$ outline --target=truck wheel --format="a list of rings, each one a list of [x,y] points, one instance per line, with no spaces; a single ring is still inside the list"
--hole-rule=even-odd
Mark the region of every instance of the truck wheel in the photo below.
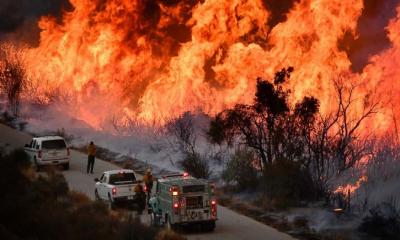
[[[108,194],[108,199],[109,209],[114,210],[115,208],[115,204],[112,200],[111,196],[109,195]]]
[[[40,165],[37,163],[36,157],[34,157],[34,161],[36,172],[39,172],[41,169]]]
[[[166,221],[167,225],[167,229],[170,230],[175,231],[176,229],[176,224],[172,224],[169,216],[167,214],[166,217],[167,218]]]
[[[67,163],[63,165],[64,169],[65,170],[69,170],[69,163]]]
[[[211,222],[204,223],[203,225],[203,229],[208,232],[210,232],[214,231],[216,226],[215,221],[211,221]]]
[[[142,210],[141,206],[138,206],[137,211],[138,215],[142,215],[143,213],[143,208]]]
[[[151,226],[158,226],[157,222],[157,218],[155,214],[156,213],[151,213],[150,216],[150,222]]]
[[[151,226],[158,227],[162,226],[161,222],[162,214],[161,215],[154,212],[153,212],[150,214]]]
[[[145,210],[147,202],[146,200],[146,196],[147,195],[143,194],[140,205],[140,208],[143,210]]]
[[[95,199],[96,201],[100,201],[100,198],[97,190],[96,188],[94,195],[95,195]]]

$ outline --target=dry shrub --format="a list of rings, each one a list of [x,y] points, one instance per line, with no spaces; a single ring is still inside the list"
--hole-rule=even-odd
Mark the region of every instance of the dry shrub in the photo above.
[[[200,155],[199,153],[195,152],[187,152],[185,157],[183,160],[179,161],[180,166],[192,176],[198,178],[202,178],[206,179],[210,177],[211,173],[211,171],[208,163],[206,158]]]
[[[186,238],[170,230],[163,230],[159,232],[156,237],[155,240],[185,240]]]
[[[258,173],[255,167],[255,157],[253,152],[246,148],[244,149],[237,149],[231,158],[222,174],[222,178],[228,183],[233,182],[237,184],[238,190],[255,189],[258,185]]]
[[[284,161],[279,161],[267,167],[264,171],[264,190],[268,197],[274,200],[276,208],[285,208],[298,205],[302,201],[314,200],[315,196],[315,191],[314,191],[311,177],[308,171],[304,168],[298,162]]]
[[[362,223],[359,228],[360,231],[372,236],[379,238],[379,239],[396,240],[400,239],[400,214],[391,204],[387,203],[382,204],[377,206],[369,210],[369,215],[364,218]]]

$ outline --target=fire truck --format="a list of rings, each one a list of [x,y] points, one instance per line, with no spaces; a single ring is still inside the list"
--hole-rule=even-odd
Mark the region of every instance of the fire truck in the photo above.
[[[179,174],[164,176],[156,180],[156,193],[150,198],[148,210],[151,217],[151,223],[155,226],[160,226],[165,225],[170,229],[176,229],[177,227],[198,224],[206,231],[212,231],[215,229],[217,218],[217,204],[215,196],[215,185],[207,180],[194,178],[185,173]]]

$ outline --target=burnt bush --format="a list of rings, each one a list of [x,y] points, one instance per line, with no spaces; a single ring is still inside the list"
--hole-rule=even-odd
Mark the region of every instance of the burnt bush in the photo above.
[[[274,163],[265,168],[264,173],[263,185],[262,187],[268,197],[269,197],[277,202],[284,204],[284,206],[298,205],[301,201],[306,200],[313,200],[315,196],[315,192],[313,189],[312,179],[308,170],[299,163],[291,161],[282,160]]]
[[[127,221],[124,223],[121,231],[122,239],[137,240],[151,240],[155,239],[157,232],[158,231],[154,228],[149,228],[141,223],[139,217],[135,217],[135,218],[130,214]]]
[[[192,176],[198,178],[204,178],[206,179],[210,177],[211,173],[207,159],[203,158],[199,153],[195,152],[186,152],[185,155],[184,159],[178,162],[181,167]]]
[[[359,227],[359,231],[363,232],[369,235],[379,238],[379,239],[396,240],[400,239],[400,216],[398,211],[390,204],[385,203],[384,204],[377,206],[373,208],[369,211],[369,215],[365,217]]]
[[[256,165],[255,157],[253,152],[247,149],[237,149],[231,157],[230,161],[227,163],[226,168],[222,174],[222,179],[229,183],[233,182],[237,184],[238,190],[251,189],[255,189],[258,185],[258,173],[255,167]]]

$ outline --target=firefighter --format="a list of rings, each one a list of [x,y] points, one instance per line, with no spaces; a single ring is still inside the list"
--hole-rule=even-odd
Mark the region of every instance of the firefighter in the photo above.
[[[143,177],[143,181],[146,187],[147,197],[148,197],[147,201],[149,201],[152,190],[153,184],[153,175],[152,177],[151,169],[147,169],[146,173]]]
[[[89,173],[89,172],[93,174],[93,168],[95,160],[96,151],[96,147],[93,142],[94,141],[91,141],[87,148],[88,156],[87,169],[87,173]]]

